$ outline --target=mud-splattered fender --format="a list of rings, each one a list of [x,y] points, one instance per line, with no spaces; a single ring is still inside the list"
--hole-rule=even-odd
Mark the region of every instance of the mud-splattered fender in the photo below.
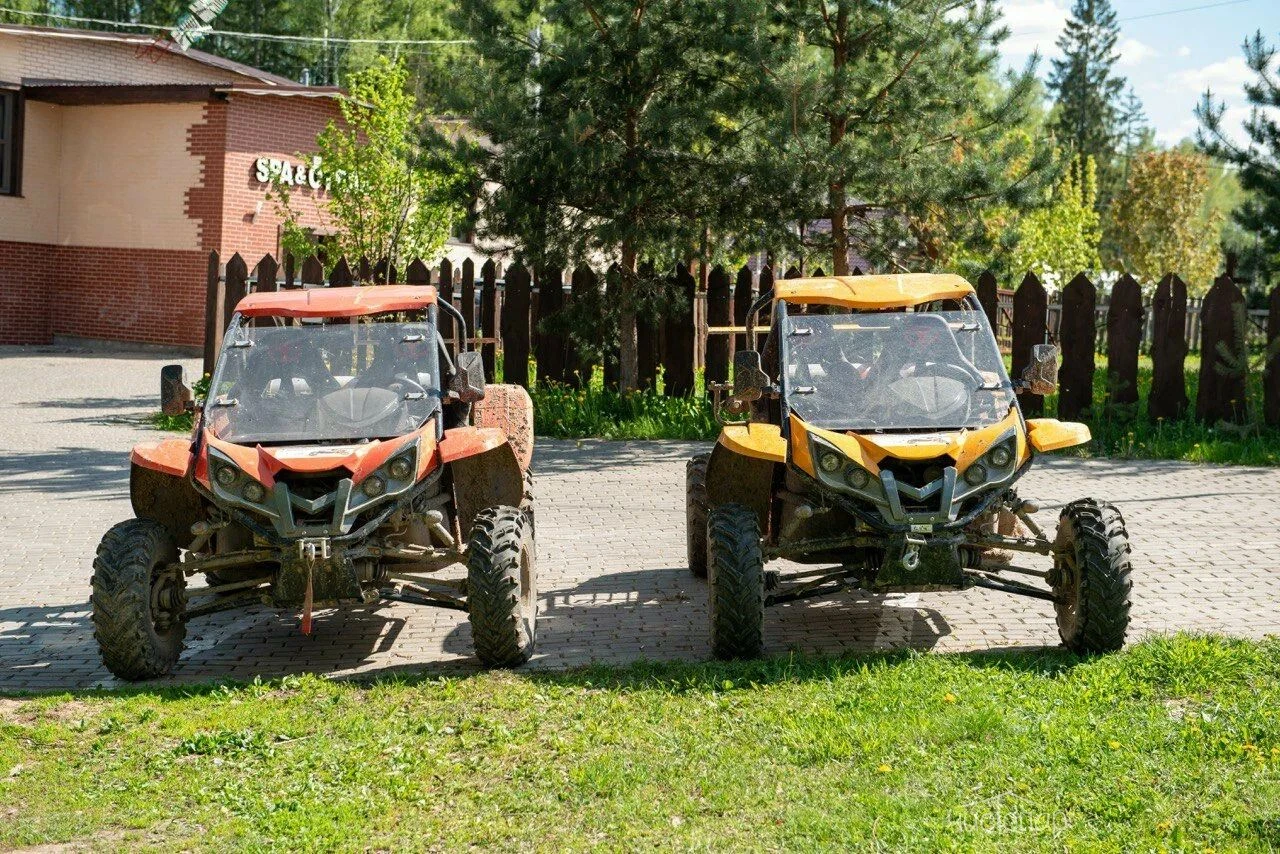
[[[485,508],[498,505],[520,507],[524,494],[523,471],[512,445],[504,440],[501,444],[483,449],[478,453],[462,456],[445,461],[450,471],[460,534],[465,539],[469,534],[475,516]],[[442,453],[445,443],[441,442]]]
[[[775,473],[783,464],[774,461],[745,455],[736,451],[723,442],[718,442],[712,452],[707,471],[707,493],[709,506],[736,502],[757,512],[761,533],[769,532]]]
[[[133,462],[130,468],[130,496],[133,509],[136,517],[154,520],[167,529],[180,549],[191,545],[193,537],[191,527],[206,517],[205,499],[199,495],[185,475],[174,475]]]

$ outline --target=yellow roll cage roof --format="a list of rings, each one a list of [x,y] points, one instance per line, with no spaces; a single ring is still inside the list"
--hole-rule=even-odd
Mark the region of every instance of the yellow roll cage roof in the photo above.
[[[886,309],[910,307],[942,299],[961,299],[974,293],[974,288],[962,277],[952,274],[913,273],[892,275],[833,276],[777,280],[774,284],[774,299],[795,303],[831,305],[860,309]]]

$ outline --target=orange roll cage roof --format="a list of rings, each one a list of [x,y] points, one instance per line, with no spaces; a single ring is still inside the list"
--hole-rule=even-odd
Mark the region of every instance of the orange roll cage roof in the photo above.
[[[962,299],[975,291],[972,285],[962,277],[951,274],[934,274],[915,273],[895,275],[836,276],[777,280],[774,284],[775,299],[801,304],[818,304],[840,306],[859,309],[885,309],[910,307],[942,299]]]
[[[358,287],[329,287],[256,293],[245,296],[237,305],[236,311],[244,316],[313,317],[354,317],[389,312],[423,309],[436,302],[437,292],[433,286],[402,285],[381,285]]]

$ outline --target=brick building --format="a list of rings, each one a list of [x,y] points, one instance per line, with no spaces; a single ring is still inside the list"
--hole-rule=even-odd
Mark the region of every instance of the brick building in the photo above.
[[[338,89],[312,87],[195,50],[186,51],[140,36],[0,24],[0,343],[46,344],[57,338],[95,339],[190,347],[203,341],[204,287],[209,251],[239,252],[252,264],[267,251],[279,256],[280,223],[267,193],[270,172],[287,170],[295,185],[291,195],[305,225],[315,225],[314,201],[323,191],[323,172],[314,154],[316,133],[338,114]]]

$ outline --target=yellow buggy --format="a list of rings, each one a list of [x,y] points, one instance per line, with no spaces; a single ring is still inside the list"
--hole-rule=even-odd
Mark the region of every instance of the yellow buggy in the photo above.
[[[748,341],[755,343],[754,319],[772,307],[766,346],[736,353],[731,397],[722,403],[723,386],[715,389],[717,411],[728,418],[713,452],[690,459],[687,469],[687,558],[693,574],[709,578],[712,652],[720,658],[754,657],[762,653],[764,607],[855,587],[876,593],[960,590],[976,586],[1053,601],[1062,641],[1071,650],[1093,653],[1121,648],[1129,622],[1131,583],[1130,547],[1123,517],[1112,505],[1088,497],[1063,506],[1052,538],[1035,523],[1036,502],[1019,497],[1014,486],[1039,453],[1079,445],[1091,439],[1086,425],[1023,417],[1018,392],[1049,393],[1057,382],[1057,348],[1037,344],[1024,376],[1013,382],[1006,371],[993,331],[970,283],[954,275],[913,274],[785,279],[759,298],[749,313]],[[1048,568],[1021,565],[1020,556],[1050,556]],[[775,558],[792,563],[786,570],[765,568]]]

